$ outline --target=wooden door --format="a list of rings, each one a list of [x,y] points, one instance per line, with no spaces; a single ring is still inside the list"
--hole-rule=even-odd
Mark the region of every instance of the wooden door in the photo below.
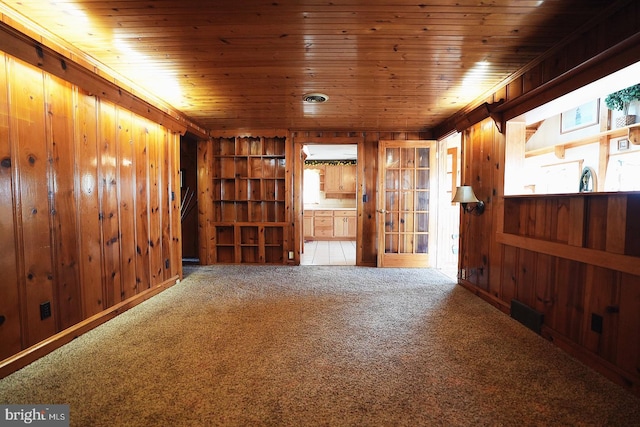
[[[378,267],[429,267],[435,235],[435,215],[429,215],[436,210],[430,194],[436,194],[436,141],[380,141],[379,152],[379,161],[380,169],[378,186],[379,190],[378,205]]]

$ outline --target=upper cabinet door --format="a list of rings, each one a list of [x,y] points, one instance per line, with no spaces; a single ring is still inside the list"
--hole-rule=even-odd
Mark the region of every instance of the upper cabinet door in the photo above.
[[[326,166],[325,179],[325,193],[333,194],[338,193],[356,193],[356,165],[332,165],[330,166]]]

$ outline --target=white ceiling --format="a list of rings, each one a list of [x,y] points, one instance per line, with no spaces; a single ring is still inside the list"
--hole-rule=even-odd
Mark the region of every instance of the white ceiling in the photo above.
[[[306,160],[357,160],[357,144],[308,144],[304,146],[307,156]]]

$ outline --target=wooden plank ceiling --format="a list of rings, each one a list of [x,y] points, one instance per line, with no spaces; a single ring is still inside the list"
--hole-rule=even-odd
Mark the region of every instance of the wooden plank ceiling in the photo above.
[[[65,1],[5,0],[2,12],[24,16],[134,83],[161,98],[209,130],[267,128],[357,130],[428,130],[469,104],[603,11],[611,2],[607,0],[334,0],[283,1],[279,0],[206,1],[200,0],[69,0]],[[304,93],[321,92],[330,98],[323,104],[303,104]]]

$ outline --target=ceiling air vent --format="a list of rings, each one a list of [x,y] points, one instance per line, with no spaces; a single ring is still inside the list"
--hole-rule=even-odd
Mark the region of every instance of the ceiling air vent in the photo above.
[[[327,95],[320,93],[308,93],[303,96],[303,101],[309,103],[323,103],[327,101],[329,97]]]

